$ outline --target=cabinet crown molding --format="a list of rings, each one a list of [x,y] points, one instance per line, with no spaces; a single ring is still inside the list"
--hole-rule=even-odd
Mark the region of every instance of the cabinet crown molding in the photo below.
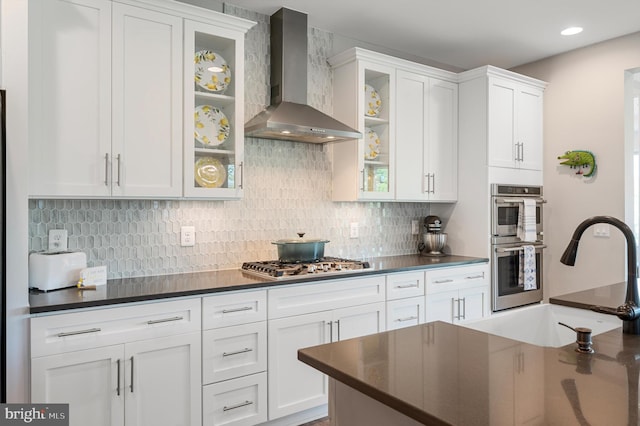
[[[142,7],[146,9],[158,11],[163,13],[172,14],[183,18],[210,24],[227,29],[246,32],[258,23],[253,21],[194,5],[180,2],[173,0],[113,0],[114,3],[119,3]]]
[[[482,77],[496,77],[507,78],[511,80],[530,85],[538,88],[544,90],[548,84],[547,82],[517,73],[490,65],[480,67],[466,71],[458,74],[458,82],[461,83]]]
[[[431,77],[437,78],[444,81],[457,82],[457,74],[452,72],[388,55],[373,51],[357,47],[352,48],[333,56],[328,59],[331,66],[335,68],[356,60],[362,60],[369,61],[390,66],[398,70],[404,70],[422,74]]]

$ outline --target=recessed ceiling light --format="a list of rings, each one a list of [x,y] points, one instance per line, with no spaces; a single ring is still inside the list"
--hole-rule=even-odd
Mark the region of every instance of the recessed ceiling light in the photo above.
[[[583,32],[583,28],[581,27],[570,27],[561,31],[561,35],[566,35],[564,36],[573,35]]]

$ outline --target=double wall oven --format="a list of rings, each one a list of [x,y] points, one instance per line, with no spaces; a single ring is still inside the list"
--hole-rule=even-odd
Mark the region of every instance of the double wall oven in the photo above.
[[[530,186],[491,184],[491,234],[492,278],[492,311],[498,311],[542,301],[543,281],[543,249],[546,247],[543,242],[543,210],[545,201],[543,197],[543,188],[539,186]],[[535,220],[536,236],[535,241],[522,241],[517,235],[519,213],[524,204],[525,199],[535,200]],[[536,277],[536,285],[534,289],[526,290],[520,283],[521,254],[527,245],[533,246],[535,251]]]

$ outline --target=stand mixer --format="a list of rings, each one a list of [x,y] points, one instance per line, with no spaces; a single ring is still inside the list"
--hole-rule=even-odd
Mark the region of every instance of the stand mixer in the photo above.
[[[446,256],[442,251],[446,244],[447,240],[447,234],[442,232],[442,222],[438,216],[429,215],[424,220],[424,227],[425,231],[423,234],[423,242],[418,247],[419,251],[424,255],[429,256]]]

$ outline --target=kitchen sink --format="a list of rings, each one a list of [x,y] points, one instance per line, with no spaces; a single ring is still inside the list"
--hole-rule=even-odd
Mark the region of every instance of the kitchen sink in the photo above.
[[[622,326],[622,321],[616,317],[587,310],[551,304],[540,304],[494,314],[489,318],[462,323],[461,326],[523,342],[539,346],[554,347],[561,347],[576,341],[576,333],[557,323],[561,322],[572,327],[584,327],[592,329],[592,336],[609,331]]]

